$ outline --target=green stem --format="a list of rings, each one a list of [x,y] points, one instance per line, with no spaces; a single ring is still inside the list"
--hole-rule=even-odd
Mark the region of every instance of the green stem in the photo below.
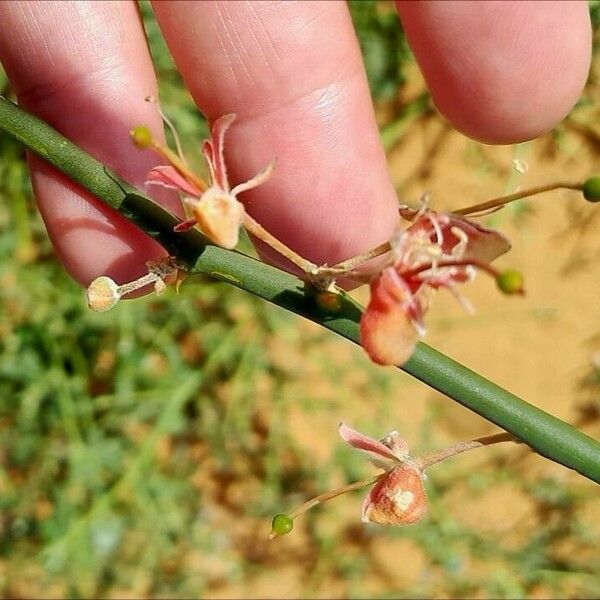
[[[310,295],[305,293],[303,282],[294,276],[245,255],[206,244],[206,240],[194,229],[181,235],[172,232],[176,218],[106,169],[103,165],[43,122],[0,97],[0,127],[83,187],[131,220],[163,245],[168,252],[186,263],[191,273],[209,275],[258,296],[317,323],[358,344],[361,309],[347,294],[342,296],[340,309],[332,314],[325,314]],[[566,423],[526,402],[425,344],[419,343],[411,359],[401,369],[509,432],[545,457],[571,468],[600,484],[600,444]]]

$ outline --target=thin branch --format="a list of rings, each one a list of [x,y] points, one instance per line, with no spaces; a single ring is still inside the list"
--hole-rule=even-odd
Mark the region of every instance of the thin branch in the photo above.
[[[454,456],[478,448],[504,442],[511,442],[520,443],[516,438],[508,433],[502,432],[478,438],[467,442],[461,442],[437,451],[431,452],[415,458],[411,460],[419,469],[424,470],[435,464]]]
[[[557,182],[555,183],[539,186],[515,192],[514,193],[498,197],[482,203],[451,211],[454,215],[461,215],[465,216],[493,209],[500,208],[511,202],[545,192],[560,189],[564,189],[581,191],[583,186],[579,183],[565,182]]]

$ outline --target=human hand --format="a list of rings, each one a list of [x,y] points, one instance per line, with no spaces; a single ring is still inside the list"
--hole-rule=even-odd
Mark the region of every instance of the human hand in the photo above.
[[[245,180],[277,155],[277,173],[266,185],[245,195],[254,218],[292,248],[315,263],[334,263],[388,240],[397,222],[397,203],[379,140],[360,54],[347,8],[343,2],[154,2],[156,16],[180,70],[199,108],[212,120],[225,113],[237,113],[237,120],[228,137],[228,162],[233,182]],[[591,39],[587,2],[408,2],[397,2],[406,33],[437,105],[455,127],[468,135],[490,143],[510,143],[534,137],[554,126],[578,99],[589,68]],[[135,185],[141,186],[149,169],[161,160],[133,148],[128,133],[132,126],[145,123],[161,138],[162,125],[156,107],[143,100],[156,92],[156,81],[136,6],[133,2],[35,2],[0,2],[4,35],[0,41],[0,57],[22,106],[40,116]],[[32,179],[42,215],[58,253],[70,273],[84,285],[103,273],[122,283],[144,273],[145,262],[162,256],[163,250],[138,229],[36,157],[30,157]],[[173,213],[183,214],[178,197],[153,190],[151,195]]]

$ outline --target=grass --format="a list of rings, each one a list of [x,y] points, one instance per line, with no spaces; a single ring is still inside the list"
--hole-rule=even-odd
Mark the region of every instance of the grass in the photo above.
[[[408,377],[393,378],[367,363],[360,353],[276,309],[231,288],[208,280],[162,296],[121,303],[107,315],[89,313],[80,290],[55,260],[32,199],[22,150],[6,138],[0,138],[0,497],[0,597],[145,597],[328,596],[408,598],[419,597],[595,597],[600,596],[598,530],[593,528],[594,489],[586,485],[559,486],[554,480],[527,476],[515,455],[496,452],[477,460],[482,469],[460,460],[433,470],[429,482],[431,518],[415,527],[396,530],[365,528],[358,523],[359,495],[343,498],[306,516],[293,535],[269,546],[265,539],[271,515],[331,486],[365,476],[371,472],[352,450],[335,443],[335,421],[346,414],[373,434],[392,425],[410,431],[410,419],[392,410],[393,395],[411,390]],[[193,148],[206,131],[182,88],[145,4],[143,9],[161,81],[161,95],[186,144]],[[467,513],[482,514],[497,495],[522,501],[507,517],[515,522],[506,535],[483,530]],[[437,444],[437,413],[433,403],[412,438],[419,447]],[[584,381],[597,403],[597,375]]]

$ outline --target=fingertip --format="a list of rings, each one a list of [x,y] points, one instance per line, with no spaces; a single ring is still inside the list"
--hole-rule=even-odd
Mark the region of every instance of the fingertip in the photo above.
[[[132,184],[141,187],[149,170],[163,161],[151,151],[136,149],[128,133],[135,125],[144,124],[160,139],[162,126],[158,107],[144,100],[147,96],[156,94],[157,84],[142,28],[134,3],[0,3],[0,19],[12,35],[0,39],[0,57],[22,107],[35,114]],[[39,158],[32,156],[29,161],[36,198],[49,234],[61,259],[72,276],[85,286],[98,275],[108,275],[120,283],[144,274],[146,262],[165,255],[160,246],[120,214],[86,192]],[[152,197],[170,212],[182,214],[178,196],[167,190],[152,190]]]
[[[345,3],[320,1],[277,3],[227,2],[153,3],[158,20],[180,70],[200,109],[212,119],[232,111],[238,115],[235,123],[227,133],[225,154],[231,183],[248,181],[277,155],[277,166],[271,179],[241,196],[252,216],[267,230],[296,252],[316,264],[336,263],[388,240],[397,222],[397,201],[376,126],[360,51]],[[277,254],[257,244],[262,256],[279,267],[290,268]]]
[[[146,271],[145,261],[156,260],[167,254],[163,248],[124,217],[97,199],[90,195],[38,157],[30,156],[29,161],[34,191],[37,197],[51,198],[53,203],[41,202],[39,208],[56,251],[67,272],[81,285],[86,286],[99,275],[108,275],[120,285],[144,275]]]
[[[506,144],[519,142],[536,137],[548,131],[567,115],[579,98],[588,74],[591,57],[591,29],[587,3],[583,2],[455,2],[396,2],[409,41],[429,86],[435,104],[454,127],[470,137],[486,143]]]

